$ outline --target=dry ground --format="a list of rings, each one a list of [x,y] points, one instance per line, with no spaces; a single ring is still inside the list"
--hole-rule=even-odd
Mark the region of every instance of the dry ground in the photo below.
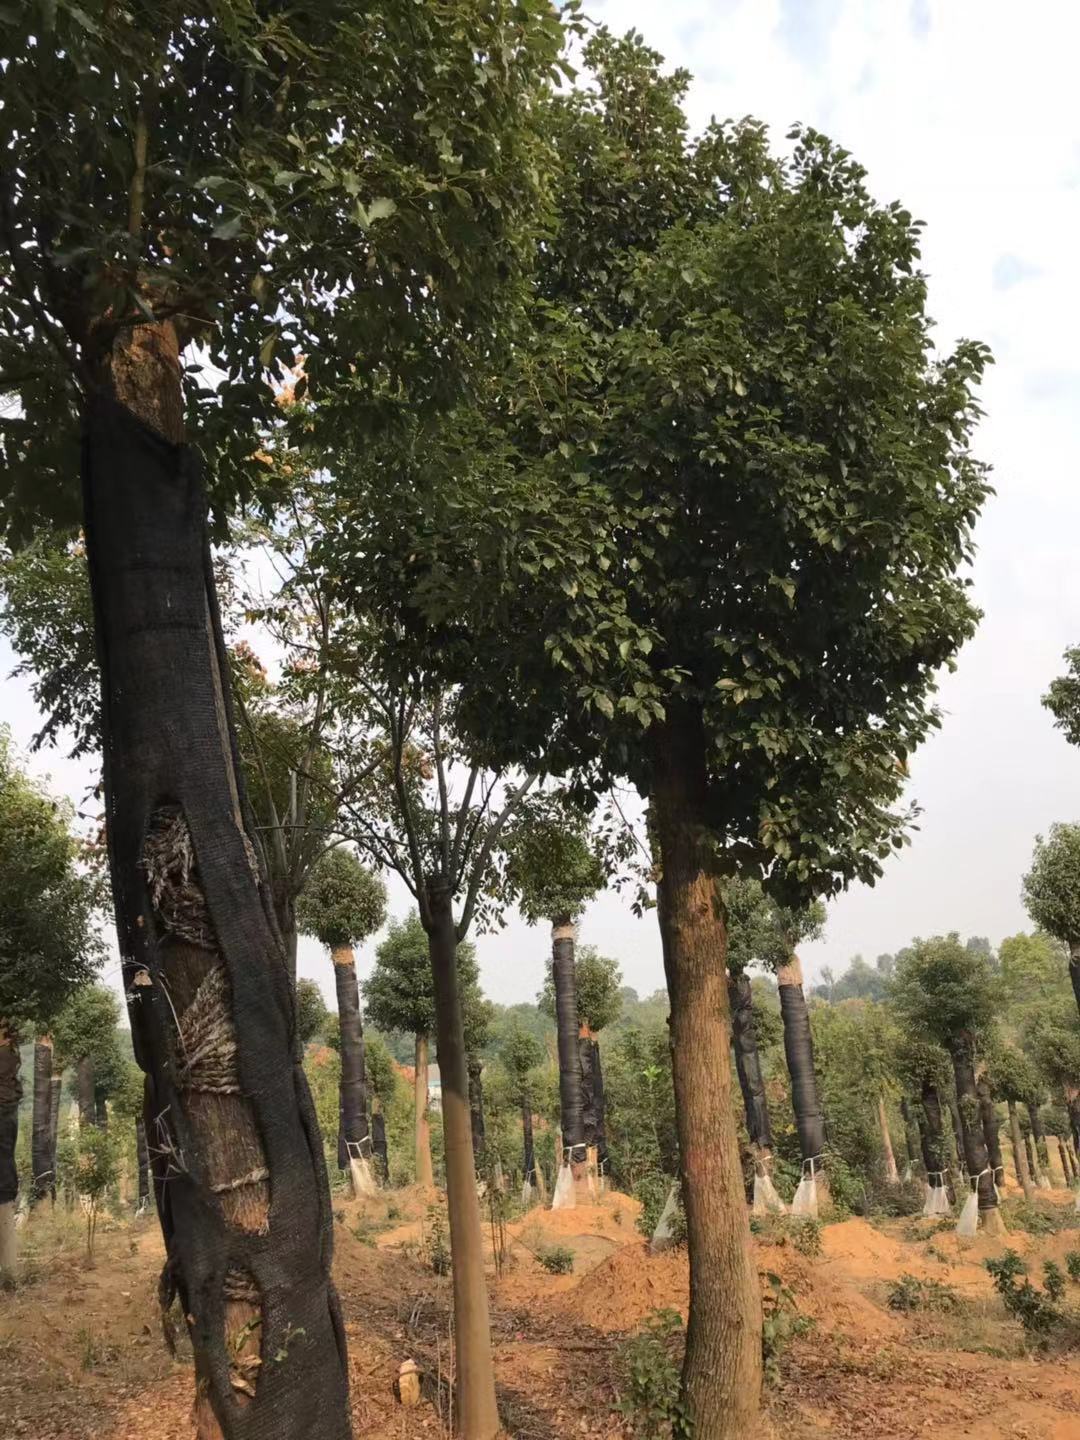
[[[762,1437],[776,1433],[788,1440],[913,1440],[931,1435],[996,1440],[1080,1440],[1080,1354],[1048,1358],[1029,1353],[1018,1325],[1004,1314],[981,1261],[1009,1244],[1026,1256],[1036,1277],[1043,1261],[1080,1247],[1080,1228],[1038,1237],[1015,1231],[1003,1241],[978,1240],[966,1248],[928,1221],[849,1221],[824,1226],[821,1257],[805,1258],[782,1232],[757,1237],[759,1269],[779,1275],[814,1328],[789,1346],[769,1395]],[[36,1214],[22,1233],[27,1281],[15,1294],[0,1295],[0,1410],[9,1433],[39,1440],[186,1440],[190,1435],[191,1356],[169,1357],[155,1301],[162,1248],[153,1220],[106,1224],[93,1268],[85,1263],[78,1220],[61,1212]],[[617,1440],[626,1433],[611,1409],[618,1396],[616,1354],[621,1338],[658,1307],[686,1311],[687,1281],[684,1254],[648,1255],[634,1225],[636,1205],[622,1195],[568,1211],[537,1211],[508,1229],[509,1266],[491,1277],[492,1317],[501,1404],[509,1435],[527,1440],[574,1435]],[[420,1440],[447,1434],[450,1371],[449,1282],[430,1271],[433,1214],[416,1192],[403,1192],[337,1208],[335,1273],[348,1326],[355,1432],[368,1440]],[[947,1283],[963,1300],[955,1314],[897,1313],[887,1305],[888,1283],[904,1273]],[[425,1399],[419,1410],[403,1411],[392,1394],[392,1381],[405,1357],[415,1358],[425,1372]],[[548,1275],[533,1256],[546,1245],[566,1245],[574,1251],[574,1274]],[[1070,1285],[1069,1302],[1080,1307],[1080,1286]],[[1071,1197],[1059,1191],[1054,1203],[1069,1207]]]

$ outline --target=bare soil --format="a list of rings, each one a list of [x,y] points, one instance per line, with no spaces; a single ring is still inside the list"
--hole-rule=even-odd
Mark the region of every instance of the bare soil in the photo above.
[[[1039,1237],[1020,1231],[963,1246],[929,1220],[848,1220],[822,1227],[822,1254],[810,1259],[796,1248],[790,1228],[778,1224],[756,1238],[759,1270],[779,1277],[813,1328],[787,1346],[768,1394],[761,1437],[782,1434],[786,1440],[904,1440],[943,1435],[989,1440],[1076,1440],[1080,1435],[1080,1353],[1033,1352],[994,1292],[982,1261],[1010,1245],[1024,1256],[1037,1283],[1043,1261],[1080,1248],[1080,1215],[1062,1190],[1046,1200],[1077,1226]],[[39,1440],[182,1440],[191,1435],[192,1370],[183,1334],[175,1358],[164,1344],[155,1290],[163,1252],[154,1220],[104,1222],[93,1266],[87,1265],[79,1216],[40,1208],[20,1234],[27,1278],[17,1291],[0,1295],[0,1410],[9,1433]],[[636,1203],[610,1193],[599,1202],[557,1212],[537,1210],[506,1228],[506,1264],[489,1272],[500,1403],[508,1435],[528,1440],[574,1435],[619,1440],[629,1433],[612,1409],[619,1398],[618,1346],[657,1308],[686,1313],[688,1286],[685,1253],[650,1255],[635,1227]],[[449,1434],[452,1379],[449,1279],[432,1273],[429,1254],[440,1227],[438,1212],[420,1192],[394,1192],[366,1202],[338,1202],[334,1266],[348,1334],[355,1433],[369,1440],[417,1440]],[[905,1274],[949,1285],[961,1302],[953,1312],[897,1312],[888,1306],[889,1284]],[[405,1411],[394,1398],[393,1381],[406,1358],[415,1359],[425,1375],[421,1407]],[[554,1245],[574,1251],[573,1273],[550,1275],[537,1258]],[[1080,1285],[1070,1284],[1065,1302],[1080,1311]]]

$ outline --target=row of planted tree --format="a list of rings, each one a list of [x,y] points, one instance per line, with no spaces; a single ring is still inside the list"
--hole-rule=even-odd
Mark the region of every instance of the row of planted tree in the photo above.
[[[294,961],[304,890],[328,851],[353,847],[409,889],[428,948],[452,1243],[460,1430],[471,1440],[499,1431],[480,1249],[461,946],[513,904],[553,925],[566,1162],[581,1164],[573,1007],[566,993],[572,927],[587,896],[613,878],[656,900],[669,999],[672,1081],[692,1280],[682,1396],[703,1438],[751,1433],[760,1401],[761,1311],[744,1201],[732,1076],[731,964],[743,1075],[764,1147],[740,954],[776,966],[802,1158],[809,1172],[826,1152],[793,940],[812,931],[817,901],[879,875],[911,824],[900,803],[910,753],[937,723],[932,685],[979,620],[963,576],[989,477],[970,449],[987,350],[973,341],[934,351],[915,219],[897,203],[878,204],[851,155],[814,130],[797,128],[778,152],[755,121],[688,129],[687,84],[637,37],[587,29],[575,6],[325,2],[300,12],[250,0],[87,7],[61,3],[6,14],[0,29],[0,279],[0,461],[6,627],[47,717],[44,732],[101,765],[104,841],[161,1225],[195,1352],[202,1440],[348,1435],[347,1364],[332,1283],[330,1195],[299,1043]],[[46,1029],[89,965],[85,918],[100,850],[76,856],[66,830],[46,856],[19,845],[4,865],[38,903],[5,912],[0,983],[0,1150],[10,1156],[17,1080],[16,1024]],[[334,952],[341,1016],[343,1157],[366,1160],[351,922],[334,923],[332,904],[310,923]],[[968,1171],[989,1203],[971,1032],[948,1034]],[[762,882],[771,919],[740,934],[731,876]],[[622,823],[629,790],[648,812],[644,839]],[[566,86],[572,42],[586,83]],[[0,1207],[14,1199],[11,1164],[0,1178]],[[11,805],[42,803],[14,778]]]

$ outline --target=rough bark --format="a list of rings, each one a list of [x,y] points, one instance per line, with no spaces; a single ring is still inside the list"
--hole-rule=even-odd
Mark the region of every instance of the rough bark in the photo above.
[[[592,1038],[592,1063],[594,1098],[596,1114],[596,1136],[595,1140],[598,1168],[601,1177],[607,1173],[608,1163],[608,1153],[606,1141],[606,1104],[600,1046],[598,1039]]]
[[[977,1186],[980,1218],[986,1228],[992,1233],[999,1228],[1000,1220],[997,1197],[985,1138],[981,1122],[974,1067],[974,1047],[969,1035],[957,1036],[950,1049],[965,1149],[966,1166],[969,1183]]]
[[[16,1278],[16,1251],[15,1206],[18,1190],[18,1177],[15,1160],[18,1125],[18,1114],[21,1095],[19,1039],[11,1024],[0,1016],[0,1285],[13,1284]]]
[[[932,1188],[948,1188],[947,1183],[943,1121],[940,1094],[936,1085],[931,1080],[923,1080],[921,1087],[921,1102],[925,1123],[922,1129],[923,1156],[928,1182]]]
[[[763,1160],[767,1160],[774,1147],[764,1079],[753,1023],[752,990],[749,977],[744,973],[729,976],[728,987],[737,1075],[743,1099],[747,1131],[751,1142]]]
[[[428,935],[435,999],[438,1060],[442,1085],[442,1109],[453,1284],[458,1428],[463,1440],[494,1440],[501,1430],[496,1401],[481,1219],[476,1185],[469,1099],[469,1081],[457,964],[457,943],[449,890],[441,881],[428,882],[430,925]]]
[[[785,1055],[791,1083],[793,1107],[803,1161],[818,1160],[823,1154],[826,1143],[825,1121],[815,1071],[811,1030],[804,992],[801,964],[797,956],[793,955],[787,964],[778,969],[777,978],[782,1018]]]
[[[47,1197],[55,1199],[55,1178],[51,1139],[51,1089],[53,1046],[51,1036],[43,1035],[37,1039],[34,1049],[33,1096],[31,1147],[32,1188],[31,1200],[34,1204]]]
[[[63,1071],[54,1066],[50,1081],[49,1151],[49,1166],[54,1179],[54,1196],[55,1189],[59,1120],[62,1093]]]
[[[1024,1136],[1025,1150],[1029,1171],[1033,1178],[1037,1177],[1039,1173],[1039,1164],[1032,1138],[1030,1133]]]
[[[196,1424],[200,1440],[291,1440],[302,1431],[338,1440],[350,1435],[344,1331],[330,1279],[332,1233],[329,1194],[317,1125],[300,1062],[292,991],[266,885],[258,869],[235,741],[226,659],[208,546],[206,498],[196,458],[183,441],[178,337],[167,322],[122,330],[104,372],[104,390],[88,406],[83,458],[84,522],[101,674],[105,801],[111,876],[136,1058],[149,1077],[148,1115],[170,1283],[175,1284],[191,1334],[196,1368]]]
[[[908,1165],[914,1170],[918,1163],[918,1154],[912,1132],[913,1118],[910,1105],[906,1097],[901,1097],[900,1108],[904,1129],[905,1145]]]
[[[1028,1102],[1026,1107],[1028,1112],[1030,1127],[1039,1168],[1036,1178],[1050,1180],[1050,1168],[1049,1153],[1038,1104]]]
[[[900,1184],[900,1179],[888,1123],[888,1119],[884,1097],[880,1092],[877,1101],[877,1112],[879,1128],[881,1135],[887,1184],[894,1186]]]
[[[80,1127],[96,1125],[98,1117],[95,1093],[93,1061],[91,1057],[85,1056],[78,1059],[76,1067],[76,1087]]]
[[[146,1128],[144,1120],[140,1118],[136,1120],[136,1144],[138,1171],[138,1209],[140,1213],[148,1206],[150,1198],[150,1167]]]
[[[537,1181],[537,1170],[535,1159],[531,1097],[527,1088],[522,1090],[521,1101],[521,1109],[523,1136],[523,1177],[525,1181],[535,1185]]]
[[[984,1074],[979,1077],[976,1085],[980,1120],[994,1182],[1000,1188],[1005,1184],[1005,1174],[1000,1141],[999,1125],[991,1088],[988,1078]]]
[[[1014,1100],[1008,1099],[1007,1104],[1010,1136],[1018,1182],[1021,1186],[1026,1200],[1031,1201],[1035,1199],[1036,1193],[1021,1132],[1016,1104]]]
[[[434,1176],[431,1149],[428,1109],[428,1067],[429,1043],[427,1035],[417,1034],[415,1039],[414,1112],[415,1166],[417,1185],[428,1190],[434,1189]]]
[[[591,1032],[587,1025],[582,1024],[579,1028],[578,1041],[579,1066],[581,1075],[583,1135],[587,1149],[595,1148],[597,1133],[597,1117],[595,1087],[595,1078],[593,1070],[594,1040]]]
[[[578,1045],[579,1025],[577,1012],[574,949],[574,928],[569,917],[563,916],[554,921],[552,931],[553,973],[559,1064],[560,1105],[563,1154],[559,1161],[569,1160],[576,1179],[584,1173],[586,1154],[580,1053]]]
[[[341,1041],[341,1072],[339,1090],[340,1141],[345,1153],[339,1156],[339,1167],[349,1172],[354,1196],[369,1188],[369,1171],[365,1172],[370,1160],[371,1141],[368,1121],[364,1045],[354,951],[351,945],[333,947],[331,954],[334,972]]]
[[[478,1057],[469,1056],[467,1064],[471,1135],[476,1172],[480,1176],[484,1169],[486,1144],[483,1099],[482,1064]]]
[[[373,1103],[372,1124],[372,1150],[379,1179],[385,1184],[389,1179],[388,1150],[384,1115],[377,1101]]]
[[[966,1173],[966,1152],[965,1123],[962,1116],[954,1093],[948,1092],[946,1098],[952,1125],[952,1138],[955,1163],[962,1173]]]
[[[1055,1135],[1055,1138],[1060,1162],[1066,1186],[1070,1184],[1072,1179],[1071,1168],[1065,1147],[1061,1138]]]
[[[762,1375],[760,1294],[751,1248],[735,1121],[731,1101],[731,1024],[727,989],[725,916],[705,825],[707,787],[704,737],[699,716],[676,712],[658,729],[655,745],[651,808],[662,868],[658,889],[658,913],[671,1011],[669,1022],[690,1268],[689,1312],[681,1389],[698,1435],[709,1440],[738,1440],[757,1433]]]

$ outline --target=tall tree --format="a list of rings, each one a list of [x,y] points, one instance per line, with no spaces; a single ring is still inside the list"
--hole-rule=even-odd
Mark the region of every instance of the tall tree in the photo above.
[[[940,1214],[948,1211],[948,1167],[945,1148],[942,1091],[951,1084],[950,1065],[945,1051],[926,1037],[925,1033],[902,1026],[896,1058],[896,1071],[901,1082],[918,1102],[915,1110],[928,1193],[924,1214]]]
[[[340,1030],[341,1077],[338,1167],[349,1174],[354,1194],[370,1193],[374,1183],[370,1165],[371,1142],[365,1076],[363,1035],[354,947],[376,932],[386,919],[386,890],[381,880],[363,867],[353,852],[340,847],[327,851],[314,867],[298,900],[297,917],[300,930],[313,935],[330,951],[334,972]]]
[[[82,986],[73,992],[55,1018],[53,1029],[55,1053],[62,1067],[73,1066],[75,1071],[80,1126],[101,1126],[103,1103],[123,1079],[124,1063],[118,1040],[119,1002],[111,989],[99,983]]]
[[[763,926],[767,926],[769,906],[757,880],[732,878],[724,884],[724,900],[727,922],[727,963],[729,1002],[731,1009],[732,1038],[737,1074],[743,1099],[747,1133],[755,1154],[755,1170],[760,1169],[763,1177],[769,1177],[774,1143],[764,1078],[757,1040],[751,980],[747,970],[761,958]]]
[[[54,799],[22,769],[6,730],[0,728],[0,957],[0,1278],[14,1280],[16,1264],[14,1214],[18,1185],[15,1157],[21,1089],[20,1074],[20,1033],[47,1035],[56,1015],[69,994],[90,978],[103,950],[94,922],[102,897],[100,882],[85,864],[85,852],[73,833],[70,807]],[[35,1126],[32,1152],[40,1162],[39,1126]],[[35,1120],[39,1120],[39,1096],[35,1093]]]
[[[1031,868],[1023,878],[1023,896],[1028,912],[1039,927],[1067,947],[1069,974],[1077,1007],[1080,1012],[1080,825],[1056,824],[1051,827],[1048,838],[1037,836]]]
[[[544,1060],[545,1052],[540,1042],[517,1023],[512,1023],[503,1036],[499,1049],[499,1056],[515,1087],[522,1118],[523,1150],[522,1174],[523,1180],[523,1203],[529,1205],[538,1190],[536,1162],[533,1133],[533,1087],[534,1073]]]
[[[468,0],[430,9],[379,2],[361,12],[344,0],[287,12],[260,0],[80,8],[64,0],[43,12],[22,6],[0,29],[4,170],[0,209],[5,306],[0,326],[0,385],[20,401],[19,419],[0,428],[6,485],[0,527],[18,537],[39,517],[71,525],[77,521],[78,410],[84,415],[82,505],[102,673],[106,808],[119,937],[139,1062],[151,1072],[154,1112],[169,1119],[171,1153],[185,1156],[162,1215],[171,1265],[195,1347],[199,1436],[285,1436],[313,1426],[329,1439],[349,1434],[344,1334],[329,1278],[331,1223],[327,1186],[293,1033],[292,1001],[281,941],[253,851],[253,824],[240,781],[206,527],[206,491],[186,435],[196,428],[217,456],[216,494],[222,509],[258,484],[255,427],[274,424],[274,395],[266,380],[277,349],[307,353],[321,418],[372,423],[371,388],[388,376],[415,401],[453,389],[469,352],[486,348],[503,286],[527,250],[543,158],[532,115],[559,56],[563,30],[552,6],[492,7]],[[214,1082],[178,1063],[208,1011],[223,1044],[213,1053]],[[225,378],[213,387],[181,357],[194,340]],[[227,1294],[205,1314],[199,1296]],[[259,1352],[283,1358],[258,1368]]]
[[[1038,1089],[1038,1082],[1030,1062],[1020,1050],[1009,1044],[998,1044],[993,1049],[989,1064],[993,1090],[1004,1099],[1007,1107],[1010,1140],[1017,1179],[1027,1200],[1035,1199],[1037,1179],[1030,1171],[1022,1135],[1018,1108]]]
[[[997,1006],[995,982],[985,955],[964,946],[955,933],[916,942],[898,964],[890,988],[893,1003],[907,1027],[937,1041],[950,1055],[961,1120],[967,1171],[970,1183],[977,1190],[979,1218],[990,1233],[999,1233],[1002,1228],[994,1177],[982,1124],[977,1093],[976,1068],[978,1051],[988,1043]]]

